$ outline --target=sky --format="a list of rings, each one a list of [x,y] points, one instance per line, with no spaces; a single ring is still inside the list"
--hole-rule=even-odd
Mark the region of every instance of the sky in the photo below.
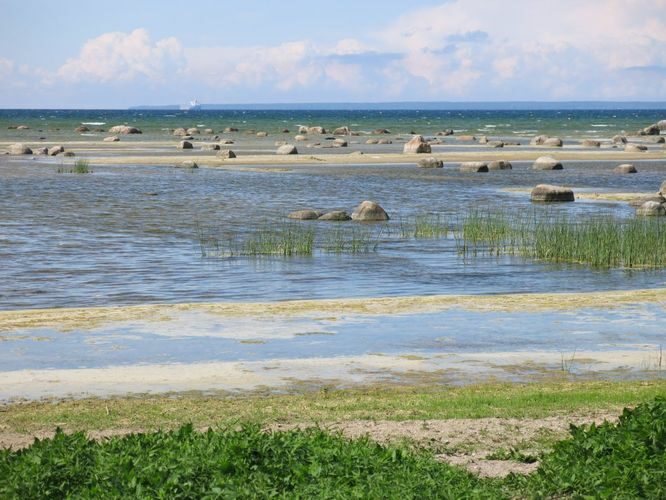
[[[32,0],[0,0],[0,108],[123,108],[135,105],[181,104],[194,99],[210,104],[340,102],[453,101],[560,101],[593,100],[666,101],[666,0],[514,0],[382,1],[338,0],[334,2],[234,1],[115,0],[111,2]]]

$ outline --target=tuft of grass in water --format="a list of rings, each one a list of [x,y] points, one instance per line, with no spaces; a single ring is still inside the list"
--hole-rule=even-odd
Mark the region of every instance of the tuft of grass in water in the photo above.
[[[422,214],[410,219],[400,221],[399,233],[401,238],[405,239],[409,238],[422,239],[434,239],[447,237],[450,231],[448,221],[442,219],[439,214]]]
[[[329,253],[346,254],[368,253],[377,250],[383,229],[376,233],[364,227],[353,226],[349,228],[344,228],[338,227],[326,232],[323,238],[323,243],[322,250]]]
[[[577,263],[589,265],[596,268],[661,268],[666,266],[666,223],[656,218],[638,218],[623,220],[608,218],[586,219],[578,222],[562,217],[553,220],[547,217],[511,216],[501,213],[472,211],[462,217],[455,235],[458,252],[464,255],[489,254],[494,255],[506,254],[559,263]]]
[[[89,161],[84,159],[79,159],[74,162],[72,169],[67,169],[63,164],[55,171],[60,174],[67,173],[84,174],[93,173],[89,166]]]
[[[315,232],[313,228],[304,226],[296,223],[287,223],[272,229],[268,227],[250,235],[240,246],[238,251],[240,255],[249,256],[274,255],[283,256],[307,256],[312,255],[314,250]]]

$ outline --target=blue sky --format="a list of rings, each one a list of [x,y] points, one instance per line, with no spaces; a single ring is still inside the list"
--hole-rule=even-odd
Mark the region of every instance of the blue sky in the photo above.
[[[219,1],[198,0],[194,2],[119,0],[109,3],[73,1],[0,0],[3,27],[0,33],[0,107],[123,107],[139,104],[182,103],[194,98],[206,103],[535,100],[666,100],[666,0],[653,0],[647,9],[641,0],[562,0],[556,3],[540,0],[359,1],[339,0],[335,2]]]

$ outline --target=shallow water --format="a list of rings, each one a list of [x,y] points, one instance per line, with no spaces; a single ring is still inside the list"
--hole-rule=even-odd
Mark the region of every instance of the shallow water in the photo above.
[[[455,223],[457,215],[473,206],[519,213],[564,213],[576,216],[632,217],[634,212],[626,204],[582,201],[558,205],[532,205],[527,193],[505,192],[505,188],[528,187],[545,182],[601,191],[654,192],[664,178],[663,161],[635,162],[640,174],[623,176],[611,173],[615,162],[566,162],[563,172],[534,172],[528,163],[515,162],[513,170],[480,174],[461,174],[453,164],[431,171],[410,165],[336,166],[301,167],[290,172],[225,171],[212,169],[187,170],[145,166],[93,166],[94,173],[86,175],[57,174],[57,164],[44,160],[19,160],[0,157],[0,309],[64,307],[167,302],[250,301],[367,296],[575,291],[661,287],[666,283],[666,271],[595,270],[579,265],[554,265],[507,257],[460,258],[452,237],[426,241],[400,237],[400,227],[416,215],[431,213]],[[217,235],[244,234],[284,221],[289,211],[304,208],[352,210],[364,198],[378,201],[393,218],[386,226],[363,225],[378,235],[378,250],[365,254],[339,255],[316,253],[311,257],[256,257],[202,258],[198,232],[203,231]],[[297,222],[316,228],[319,239],[333,228],[359,228],[359,223],[339,223]]]

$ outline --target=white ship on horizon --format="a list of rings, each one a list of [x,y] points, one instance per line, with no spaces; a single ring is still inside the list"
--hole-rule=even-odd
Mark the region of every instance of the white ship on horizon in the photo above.
[[[199,100],[194,99],[189,102],[189,104],[184,104],[180,106],[181,111],[182,110],[189,110],[187,111],[196,110],[200,110],[201,108],[201,104],[197,101]]]

